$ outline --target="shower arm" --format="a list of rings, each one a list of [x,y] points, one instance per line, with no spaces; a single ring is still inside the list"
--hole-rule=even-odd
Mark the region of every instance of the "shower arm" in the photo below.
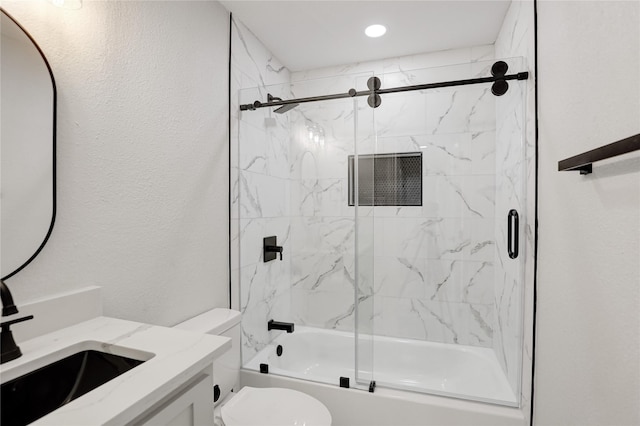
[[[476,84],[502,82],[508,80],[527,80],[529,76],[529,72],[521,72],[516,74],[504,75],[497,75],[472,79],[460,80],[405,86],[383,89],[374,89],[358,91],[352,88],[347,93],[343,93],[310,97],[299,98],[287,100],[276,100],[280,98],[268,97],[269,101],[264,103],[257,100],[252,104],[244,104],[240,105],[240,111],[253,110],[261,108],[313,102],[320,101],[375,95],[404,92],[429,89],[460,86]],[[377,79],[377,77],[373,77],[370,79]]]

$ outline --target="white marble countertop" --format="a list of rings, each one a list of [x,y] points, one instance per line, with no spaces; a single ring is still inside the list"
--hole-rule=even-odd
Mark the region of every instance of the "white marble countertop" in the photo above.
[[[230,339],[220,336],[207,335],[106,317],[99,317],[22,342],[18,342],[24,356],[2,365],[0,372],[0,379],[3,383],[82,350],[92,349],[147,361],[36,421],[36,425],[120,425],[128,423],[149,409],[206,368],[212,361],[231,347]]]

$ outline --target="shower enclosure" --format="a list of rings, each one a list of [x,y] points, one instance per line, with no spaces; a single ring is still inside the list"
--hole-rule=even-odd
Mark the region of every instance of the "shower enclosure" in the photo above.
[[[415,70],[383,73],[363,72],[316,79],[292,78],[290,83],[239,90],[238,134],[232,136],[232,216],[232,237],[238,246],[238,305],[242,312],[242,360],[244,368],[371,391],[380,386],[519,407],[522,360],[524,260],[522,238],[526,218],[524,122],[526,65],[521,57]],[[283,257],[265,262],[263,238],[275,236]],[[296,324],[292,334],[266,328],[269,320]]]

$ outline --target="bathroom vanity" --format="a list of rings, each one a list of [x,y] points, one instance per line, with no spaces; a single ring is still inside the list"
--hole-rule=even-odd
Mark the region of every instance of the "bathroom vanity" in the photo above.
[[[144,425],[178,424],[183,425],[200,425],[213,424],[213,383],[211,375],[213,361],[232,346],[229,338],[196,333],[101,316],[97,316],[27,340],[18,341],[23,356],[2,365],[0,373],[0,380],[3,384],[45,367],[76,353],[108,353],[109,357],[134,360],[130,369],[36,420],[31,424],[46,425],[119,425],[131,424]],[[7,404],[2,407],[4,417],[16,404]],[[32,386],[44,391],[48,387],[46,383],[41,386]],[[3,387],[3,392],[12,392],[12,386]],[[43,317],[36,312],[34,322]],[[35,312],[42,308],[31,307]],[[86,297],[81,294],[72,297]],[[49,303],[61,303],[54,300]]]

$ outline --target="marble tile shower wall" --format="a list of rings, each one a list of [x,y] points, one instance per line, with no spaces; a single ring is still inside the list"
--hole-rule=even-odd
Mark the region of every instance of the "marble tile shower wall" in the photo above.
[[[231,121],[231,251],[232,307],[242,311],[242,349],[243,363],[247,361],[272,340],[273,332],[267,332],[266,322],[272,318],[283,321],[290,320],[290,231],[289,124],[287,115],[274,114],[265,109],[244,113],[239,112],[239,104],[266,99],[268,90],[275,96],[283,96],[283,93],[273,93],[271,86],[290,82],[290,74],[246,27],[234,19],[232,24]],[[262,257],[262,238],[271,235],[278,236],[278,244],[284,246],[284,260],[264,263]]]
[[[382,105],[374,113],[365,105],[342,102],[329,102],[296,108],[295,122],[298,129],[291,140],[291,220],[293,302],[291,308],[296,322],[319,327],[352,330],[354,321],[354,210],[347,205],[347,157],[357,149],[359,154],[423,151],[423,207],[377,207],[369,209],[374,218],[370,227],[375,236],[371,254],[375,270],[373,281],[359,290],[365,297],[375,295],[372,318],[364,320],[372,322],[375,334],[492,347],[495,321],[494,288],[495,101],[488,87],[454,89],[384,96]],[[292,74],[292,92],[300,96],[345,92],[351,87],[362,90],[372,72],[383,79],[383,88],[483,75],[488,75],[487,64],[479,61],[493,59],[493,46],[474,47]],[[324,130],[325,145],[311,143],[305,130],[310,127]],[[314,79],[337,75],[332,81]],[[467,63],[452,68],[445,65]]]

